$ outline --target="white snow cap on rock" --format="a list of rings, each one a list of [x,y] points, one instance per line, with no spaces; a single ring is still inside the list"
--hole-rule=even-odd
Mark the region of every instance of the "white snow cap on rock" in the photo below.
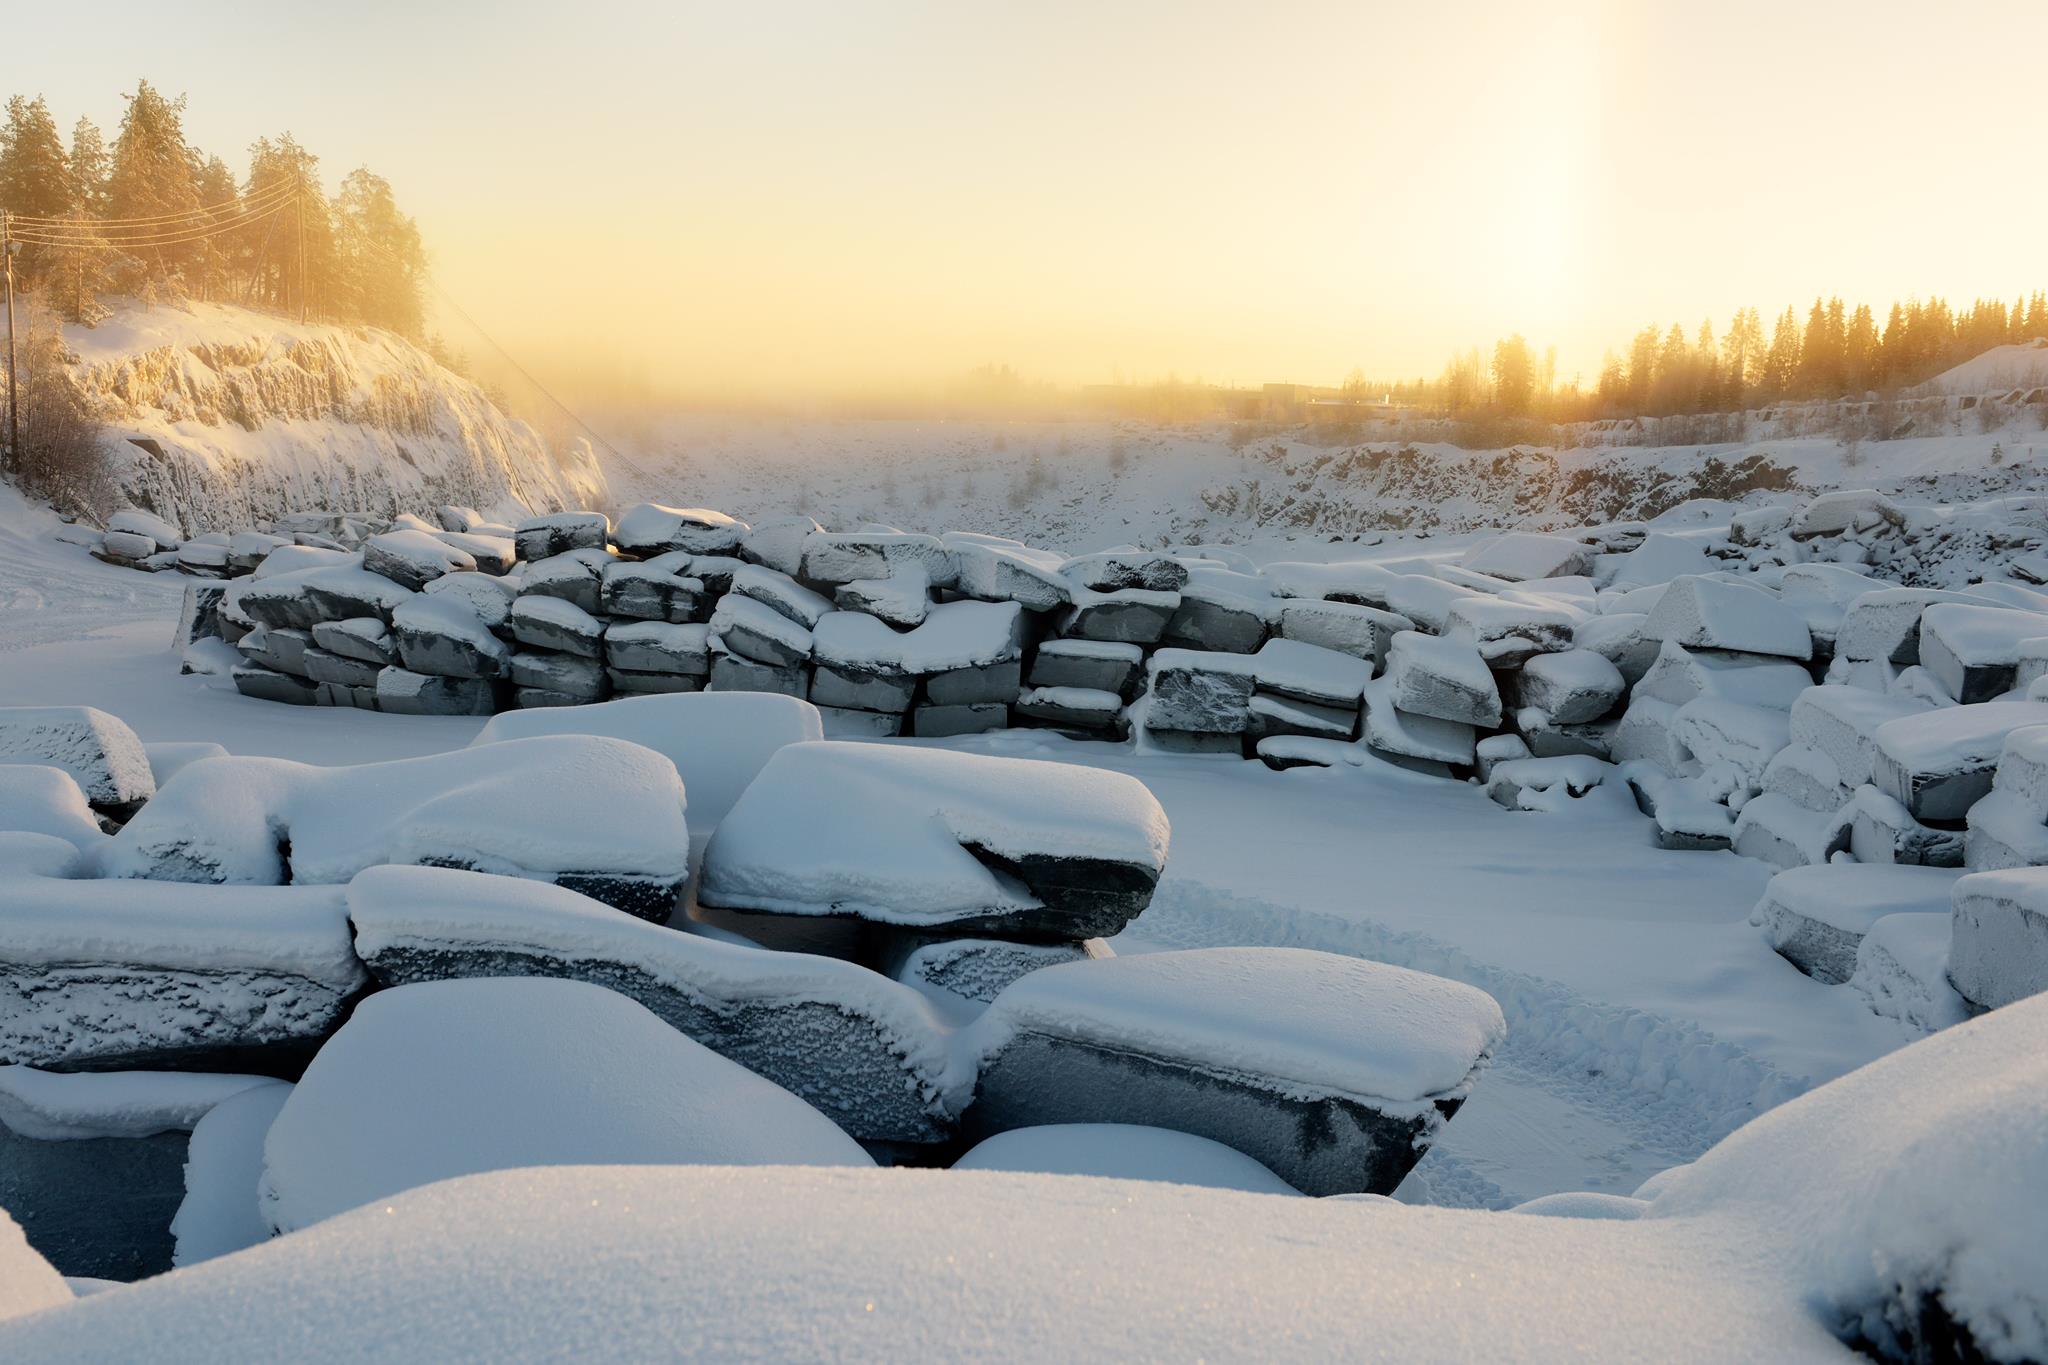
[[[0,764],[34,764],[58,767],[71,774],[92,804],[117,805],[150,799],[156,786],[145,748],[133,730],[118,718],[96,708],[80,706],[0,706]]]
[[[705,855],[701,894],[706,902],[796,914],[856,913],[896,923],[944,922],[970,909],[992,913],[1035,908],[1040,904],[1015,878],[999,875],[962,846],[970,844],[1004,858],[1031,855],[1109,859],[1163,870],[1169,839],[1168,818],[1149,790],[1134,777],[1069,764],[940,750],[824,741],[786,746],[775,754],[716,832]]]
[[[1179,1058],[1275,1082],[1396,1104],[1422,1102],[1466,1087],[1476,1059],[1490,1056],[1505,1038],[1506,1026],[1497,1003],[1472,986],[1416,971],[1334,954],[1288,948],[1216,948],[1133,955],[1043,968],[1010,985],[972,1027],[970,1046],[983,1059],[1001,1050],[1021,1029],[1057,1037],[1121,1037],[1144,1056]]]
[[[1803,661],[1812,656],[1811,634],[1801,617],[1772,594],[1754,586],[1712,577],[1689,575],[1674,580],[1652,608],[1643,627],[1644,639],[1671,640],[1686,646],[1772,655]]]
[[[668,1027],[641,1005],[599,986],[564,980],[498,977],[407,985],[372,995],[317,1055],[268,1132],[262,1186],[263,1209],[273,1228],[286,1232],[419,1186],[475,1172],[549,1165],[701,1163],[719,1165],[871,1166],[871,1158],[828,1119],[789,1093]]]
[[[1516,582],[1584,574],[1590,562],[1591,548],[1583,543],[1561,536],[1523,532],[1512,532],[1474,546],[1462,557],[1461,566],[1473,571]]]
[[[77,781],[66,770],[46,765],[0,763],[0,831],[37,833],[62,838],[84,853],[93,853],[109,840],[94,816]]]

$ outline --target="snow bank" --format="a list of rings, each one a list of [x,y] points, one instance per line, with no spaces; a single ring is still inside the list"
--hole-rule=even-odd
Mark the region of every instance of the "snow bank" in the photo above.
[[[0,763],[0,831],[37,833],[64,839],[84,854],[92,854],[108,841],[86,800],[83,790],[68,771],[47,765]]]
[[[193,1072],[120,1071],[75,1073],[44,1072],[28,1066],[0,1065],[0,1125],[23,1137],[49,1141],[118,1137],[137,1138],[170,1131],[192,1131],[203,1117],[225,1101],[252,1088],[270,1088],[278,1083],[258,1076]]]
[[[78,706],[0,707],[0,764],[31,764],[57,767],[72,775],[92,805],[124,809],[151,797],[156,787],[146,752],[137,735],[120,719],[95,708]]]
[[[4,1210],[0,1210],[0,1323],[70,1303],[74,1300],[74,1293],[54,1267],[30,1246],[20,1227]]]
[[[263,1210],[272,1227],[287,1232],[421,1185],[476,1172],[548,1165],[659,1164],[866,1166],[872,1160],[828,1119],[792,1095],[669,1028],[641,1005],[595,985],[557,980],[501,979],[439,982],[401,987],[370,997],[316,1057],[272,1124],[264,1145]]]
[[[294,1088],[284,1083],[266,1083],[237,1093],[208,1111],[191,1130],[185,1170],[185,1196],[169,1227],[174,1239],[173,1265],[186,1266],[261,1244],[272,1235],[259,1199],[265,1137]]]

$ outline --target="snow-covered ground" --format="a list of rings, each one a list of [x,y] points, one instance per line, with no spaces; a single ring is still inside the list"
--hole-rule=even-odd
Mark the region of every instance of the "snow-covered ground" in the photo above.
[[[1802,974],[1774,954],[1746,920],[1773,868],[1731,855],[1656,850],[1623,788],[1600,788],[1559,816],[1507,812],[1476,786],[1446,783],[1386,766],[1278,772],[1238,760],[1147,754],[1030,731],[948,741],[943,747],[1079,763],[1136,775],[1156,794],[1173,824],[1173,856],[1149,911],[1115,942],[1118,951],[1239,944],[1310,946],[1419,968],[1478,984],[1502,1002],[1510,1041],[1473,1099],[1399,1193],[1414,1202],[1500,1207],[1564,1189],[1627,1193],[1651,1173],[1692,1158],[1750,1116],[1906,1043],[1917,1034]],[[464,747],[486,722],[280,706],[246,698],[208,678],[177,675],[170,639],[183,579],[110,567],[51,539],[56,520],[0,488],[0,698],[8,704],[91,704],[126,719],[147,742],[217,740],[234,753],[349,765]],[[1315,548],[1268,545],[1270,558]]]

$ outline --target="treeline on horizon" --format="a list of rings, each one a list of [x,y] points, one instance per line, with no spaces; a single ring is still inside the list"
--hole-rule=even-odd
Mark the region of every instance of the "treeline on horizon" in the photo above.
[[[123,294],[146,301],[175,296],[306,314],[319,319],[371,324],[425,341],[422,292],[428,260],[415,222],[400,210],[388,182],[365,167],[349,172],[332,198],[322,188],[318,158],[288,133],[259,137],[249,148],[246,172],[238,176],[226,161],[189,144],[184,131],[185,97],[168,98],[144,79],[123,98],[126,107],[110,144],[89,117],[79,117],[66,141],[43,97],[10,97],[0,129],[0,209],[35,219],[68,219],[63,244],[23,241],[16,259],[16,284],[32,291],[70,321],[93,322],[103,315],[102,294]],[[175,232],[119,226],[138,220],[179,223]]]

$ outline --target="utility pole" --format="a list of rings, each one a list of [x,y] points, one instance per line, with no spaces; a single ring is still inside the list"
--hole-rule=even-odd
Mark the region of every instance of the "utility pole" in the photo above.
[[[14,305],[14,260],[20,244],[11,239],[11,217],[4,211],[0,211],[0,257],[4,257],[5,305],[7,326],[8,394],[8,440],[6,466],[10,471],[19,467],[18,376],[16,357]]]

